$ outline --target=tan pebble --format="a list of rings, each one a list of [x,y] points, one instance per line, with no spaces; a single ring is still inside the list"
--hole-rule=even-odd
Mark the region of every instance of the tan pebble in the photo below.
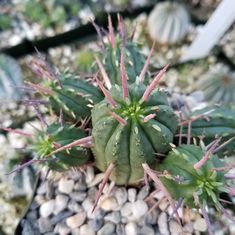
[[[66,219],[66,223],[68,226],[69,227],[73,229],[79,227],[84,223],[86,218],[86,214],[85,212],[81,212]]]
[[[118,206],[117,199],[116,201],[115,197],[107,197],[107,198],[103,200],[100,204],[100,208],[101,208],[106,211],[110,211],[115,210]]]
[[[194,222],[193,227],[194,229],[199,231],[203,232],[207,231],[207,225],[204,219],[203,218],[199,218],[201,219],[198,219]]]

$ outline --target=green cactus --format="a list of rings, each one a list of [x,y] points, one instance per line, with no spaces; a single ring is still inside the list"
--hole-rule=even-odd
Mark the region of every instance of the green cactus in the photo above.
[[[197,208],[200,206],[195,198],[195,196],[199,198],[199,203],[202,205],[205,201],[207,205],[217,206],[219,202],[218,199],[220,193],[224,192],[224,188],[225,180],[224,173],[214,171],[211,169],[225,166],[219,159],[216,155],[212,155],[208,161],[204,165],[197,169],[196,164],[202,159],[206,152],[199,147],[194,145],[183,145],[176,148],[169,152],[167,156],[159,166],[160,170],[164,172],[166,176],[160,178],[162,182],[173,198],[173,199],[178,200],[183,197],[184,203],[190,207]],[[179,183],[175,178],[179,177]]]
[[[69,77],[64,76],[64,77],[60,79],[60,83],[56,80],[50,81],[50,82],[48,87],[52,90],[52,95],[49,95],[50,103],[53,110],[59,115],[61,108],[63,111],[65,120],[79,120],[83,118],[91,116],[91,107],[103,99],[102,93],[94,86],[85,81],[86,80],[81,80]]]
[[[76,167],[85,164],[89,160],[90,156],[89,149],[85,148],[77,146],[78,147],[72,147],[69,151],[65,150],[50,156],[49,155],[58,148],[65,145],[70,143],[80,138],[83,138],[87,136],[86,132],[84,130],[68,125],[62,126],[59,124],[51,124],[47,129],[47,133],[41,133],[38,135],[33,147],[37,158],[40,159],[49,159],[45,162],[51,170],[61,171],[68,170],[72,167]]]
[[[111,178],[118,184],[129,184],[135,182],[143,177],[143,169],[141,165],[144,161],[154,167],[157,163],[155,153],[165,153],[170,150],[170,145],[173,140],[173,137],[178,125],[177,118],[173,111],[168,104],[167,97],[163,91],[155,90],[150,97],[146,96],[148,89],[144,84],[134,84],[128,86],[129,92],[124,88],[123,93],[128,92],[128,96],[122,96],[122,88],[116,85],[110,91],[110,97],[95,105],[92,111],[92,124],[93,128],[92,133],[94,147],[92,149],[96,159],[96,165],[101,171],[105,171],[110,163],[114,163],[115,167],[112,173]]]

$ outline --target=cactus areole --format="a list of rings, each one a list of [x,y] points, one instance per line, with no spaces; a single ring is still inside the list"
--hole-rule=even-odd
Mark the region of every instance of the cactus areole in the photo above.
[[[156,157],[156,153],[164,153],[168,151],[178,124],[176,116],[168,104],[166,94],[162,91],[156,89],[146,101],[142,100],[146,89],[145,85],[136,83],[129,86],[127,99],[123,98],[121,87],[117,86],[111,87],[110,94],[114,103],[112,104],[106,99],[95,105],[92,111],[92,121],[93,129],[92,133],[93,141],[93,150],[96,160],[96,165],[101,171],[105,171],[110,163],[114,163],[115,167],[110,178],[118,184],[127,184],[135,182],[143,177],[143,172],[142,163],[147,163],[154,168],[157,164]]]

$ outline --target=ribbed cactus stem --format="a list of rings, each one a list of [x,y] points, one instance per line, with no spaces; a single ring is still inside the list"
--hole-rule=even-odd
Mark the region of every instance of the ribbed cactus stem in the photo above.
[[[117,105],[116,101],[114,100],[107,89],[103,86],[102,82],[99,81],[97,77],[95,77],[97,83],[104,95],[109,103],[114,107],[118,106]]]
[[[79,146],[88,148],[91,147],[92,143],[92,136],[87,136],[89,137],[85,137],[81,139],[74,141],[71,143],[66,145],[59,148],[47,155],[44,157],[49,157],[55,154],[65,150],[70,149],[73,147]]]
[[[194,163],[194,167],[193,165],[194,169],[198,170],[208,161],[210,157],[213,153],[214,151],[221,139],[219,139],[221,138],[217,139],[207,152],[205,154],[201,160],[195,164]]]
[[[114,30],[113,28],[111,16],[109,14],[108,19],[108,25],[109,33],[108,37],[113,49],[115,48],[115,43],[116,45],[115,39]]]
[[[148,69],[149,63],[150,65],[150,60],[154,50],[155,44],[155,42],[154,42],[151,48],[150,52],[144,65],[142,70],[141,71],[141,72],[138,78],[138,81],[143,82],[147,71]]]
[[[156,118],[156,114],[151,114],[147,115],[145,118],[144,116],[144,121],[145,123],[154,118],[155,116]]]
[[[95,59],[101,73],[104,80],[104,82],[107,88],[110,90],[112,86],[109,78],[106,72],[104,67],[101,62],[98,58],[98,57],[95,56]]]
[[[114,163],[110,163],[104,174],[104,177],[102,181],[99,186],[99,190],[96,196],[94,204],[92,209],[92,213],[93,213],[97,205],[102,193],[105,186],[115,166]]]
[[[146,89],[143,95],[142,99],[145,101],[147,101],[149,97],[158,84],[159,84],[160,80],[166,71],[169,66],[169,64],[167,64],[155,77],[148,87]]]
[[[124,119],[120,116],[114,112],[110,112],[110,115],[121,124],[121,125],[126,126],[127,124],[126,120]]]
[[[121,51],[120,65],[121,77],[122,85],[123,93],[123,97],[125,101],[128,97],[129,96],[128,91],[127,75],[126,71],[124,57],[124,49],[122,46]]]

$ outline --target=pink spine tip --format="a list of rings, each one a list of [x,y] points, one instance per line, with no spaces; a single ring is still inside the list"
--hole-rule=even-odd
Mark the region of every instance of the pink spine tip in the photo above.
[[[122,40],[122,43],[125,44],[125,33],[124,24],[121,16],[118,14],[118,26],[119,32],[121,36]]]
[[[104,80],[104,82],[107,88],[110,90],[112,86],[109,78],[106,72],[104,67],[99,59],[95,56],[95,59],[101,73]]]
[[[120,67],[121,75],[122,86],[123,92],[123,98],[126,99],[127,99],[129,95],[128,92],[127,76],[125,65],[124,58],[124,49],[122,46],[121,51]]]
[[[147,115],[145,118],[144,116],[144,121],[145,123],[154,118],[155,118],[156,114],[151,114]]]
[[[150,63],[150,60],[154,50],[155,44],[155,42],[154,42],[151,49],[146,61],[139,76],[139,81],[142,82],[143,82],[147,71],[148,67]]]
[[[143,100],[146,101],[147,101],[149,97],[158,84],[159,84],[160,80],[168,68],[169,66],[169,64],[167,64],[155,77],[153,80],[146,89],[143,95]]]
[[[113,49],[115,48],[115,43],[116,45],[115,40],[114,29],[113,28],[111,16],[109,14],[108,18],[108,22],[109,34],[109,40],[111,44]]]
[[[17,134],[23,136],[30,138],[34,137],[33,136],[32,134],[24,132],[23,131],[10,128],[0,128],[1,129],[5,131]]]
[[[108,102],[115,108],[117,105],[116,101],[113,99],[109,92],[98,79],[96,75],[95,77],[96,81],[101,90],[105,96]]]
[[[110,115],[117,121],[121,124],[121,125],[126,126],[127,124],[126,120],[124,119],[114,112],[110,112]]]

